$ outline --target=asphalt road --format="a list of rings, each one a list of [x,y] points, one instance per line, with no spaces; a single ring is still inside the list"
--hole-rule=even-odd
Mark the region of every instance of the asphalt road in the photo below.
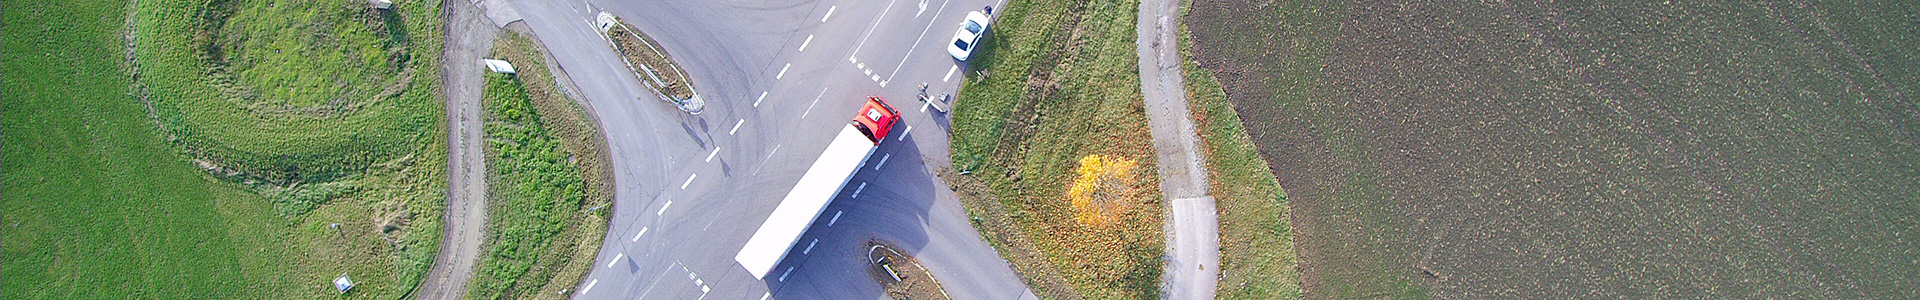
[[[616,200],[612,224],[595,267],[575,292],[578,299],[641,299],[884,298],[879,286],[865,273],[862,251],[867,240],[884,240],[915,256],[959,299],[1033,298],[1010,269],[967,222],[958,201],[931,170],[948,164],[945,116],[923,106],[916,96],[918,83],[929,82],[931,94],[953,93],[964,74],[944,49],[963,14],[993,3],[987,0],[911,1],[830,1],[793,3],[552,1],[510,1],[590,104],[607,134],[615,170]],[[803,238],[799,247],[765,280],[754,278],[732,258],[868,94],[883,96],[902,111],[904,121]],[[590,24],[600,9],[614,13],[653,37],[687,70],[708,106],[701,115],[688,115],[647,93]]]

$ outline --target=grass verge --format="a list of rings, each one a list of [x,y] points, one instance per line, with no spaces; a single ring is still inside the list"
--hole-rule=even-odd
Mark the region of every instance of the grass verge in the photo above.
[[[476,299],[562,298],[590,269],[605,232],[611,198],[610,171],[604,144],[589,114],[572,99],[561,93],[554,78],[547,71],[543,52],[535,42],[513,31],[506,31],[496,40],[492,56],[513,63],[519,73],[515,76],[488,73],[483,105],[487,114],[486,132],[489,179],[489,213],[486,250],[467,296]]]
[[[1191,37],[1183,29],[1179,37],[1188,103],[1205,150],[1210,182],[1209,193],[1215,197],[1220,223],[1220,279],[1216,297],[1222,299],[1299,299],[1301,294],[1287,195],[1257,151],[1246,131],[1238,114],[1230,104],[1216,78],[1190,60]]]
[[[1134,25],[1138,1],[1014,1],[1005,8],[986,44],[971,60],[974,68],[982,68],[987,77],[968,77],[953,116],[953,162],[962,175],[950,176],[977,225],[982,227],[991,242],[1035,290],[1049,298],[1157,298],[1164,238],[1161,233],[1163,207],[1152,170],[1154,161],[1139,90]],[[1108,192],[1094,192],[1114,215],[1096,226],[1074,220],[1083,208],[1070,204],[1068,193],[1076,178],[1108,178],[1079,176],[1076,167],[1093,154],[1105,158],[1097,161],[1119,162],[1126,174],[1111,174],[1113,178],[1135,178]]]

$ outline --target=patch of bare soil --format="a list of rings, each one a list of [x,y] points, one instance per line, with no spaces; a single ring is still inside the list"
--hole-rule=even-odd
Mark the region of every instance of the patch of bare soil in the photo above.
[[[694,90],[689,79],[683,71],[657,43],[643,33],[633,29],[621,19],[605,33],[629,64],[630,68],[640,75],[641,81],[649,87],[677,102],[687,100],[694,96]]]
[[[866,258],[869,263],[869,274],[882,285],[889,297],[900,300],[921,299],[951,299],[942,289],[936,279],[914,259],[895,250],[891,246],[870,240]]]

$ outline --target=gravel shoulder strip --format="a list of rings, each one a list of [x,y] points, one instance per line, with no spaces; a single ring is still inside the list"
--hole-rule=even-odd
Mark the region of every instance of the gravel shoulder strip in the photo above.
[[[1167,247],[1161,293],[1165,299],[1214,299],[1217,284],[1219,265],[1219,233],[1214,198],[1207,194],[1207,171],[1187,102],[1177,36],[1180,1],[1142,0],[1138,12],[1136,41],[1139,54],[1139,69],[1147,115],[1156,150],[1161,187],[1167,207],[1165,229]]]

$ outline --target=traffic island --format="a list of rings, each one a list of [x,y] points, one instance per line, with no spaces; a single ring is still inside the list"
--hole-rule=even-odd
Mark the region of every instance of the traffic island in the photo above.
[[[663,100],[673,104],[691,114],[698,114],[704,109],[704,101],[695,90],[689,77],[656,42],[643,33],[633,29],[621,19],[607,12],[600,12],[596,19],[596,24],[603,36],[622,58],[626,65],[642,83],[652,90]]]
[[[914,259],[897,251],[893,247],[871,240],[868,244],[867,259],[869,263],[869,273],[883,288],[888,296],[894,299],[952,299],[944,291],[936,279]]]

